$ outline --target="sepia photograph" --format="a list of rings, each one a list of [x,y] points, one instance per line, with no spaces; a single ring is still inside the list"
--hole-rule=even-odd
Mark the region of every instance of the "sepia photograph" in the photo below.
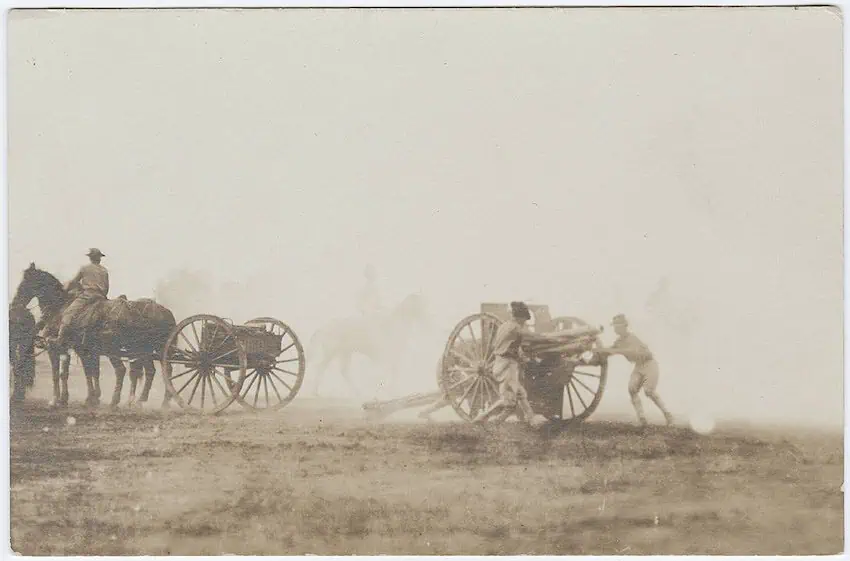
[[[29,556],[410,555],[836,555],[844,552],[844,29],[839,7],[664,7],[12,9],[6,21],[10,554]]]

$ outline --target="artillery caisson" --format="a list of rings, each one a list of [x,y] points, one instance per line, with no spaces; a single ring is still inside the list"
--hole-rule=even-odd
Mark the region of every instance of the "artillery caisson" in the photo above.
[[[176,326],[169,337],[163,349],[164,380],[168,396],[186,410],[212,414],[219,413],[236,401],[245,408],[254,411],[278,411],[292,401],[302,386],[306,364],[303,346],[292,329],[277,319],[265,317],[252,320],[243,325],[235,325],[217,316],[200,314],[185,319]]]
[[[551,343],[528,345],[523,348],[526,358],[522,379],[533,410],[551,421],[566,422],[579,422],[589,417],[599,405],[607,382],[607,362],[604,357],[593,352],[600,329],[595,329],[579,318],[563,316],[552,319],[547,305],[528,305],[532,318],[528,325],[531,330],[540,333],[564,332],[564,336]],[[493,374],[495,335],[500,325],[510,319],[510,304],[487,303],[481,305],[481,312],[467,317],[460,321],[452,332],[444,350],[439,382],[444,394],[458,415],[465,420],[472,420],[499,398],[499,385]]]
[[[552,318],[547,305],[528,305],[533,318],[527,328],[539,333],[562,333],[550,343],[526,345],[522,381],[534,411],[554,422],[580,422],[588,418],[599,405],[607,382],[608,367],[606,358],[593,351],[600,329],[596,329],[580,318],[565,316]],[[429,402],[439,406],[440,401],[453,409],[463,420],[470,421],[499,399],[499,384],[493,373],[495,336],[499,326],[510,319],[510,304],[483,303],[480,312],[463,318],[450,334],[437,368],[438,392],[413,395],[389,401],[364,404],[364,408],[371,416],[383,416],[402,409],[418,407]]]

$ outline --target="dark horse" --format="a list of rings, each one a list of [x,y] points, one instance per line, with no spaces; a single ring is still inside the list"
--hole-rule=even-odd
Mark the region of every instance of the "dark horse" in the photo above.
[[[33,388],[35,376],[35,343],[37,332],[36,321],[29,309],[20,305],[12,305],[9,309],[9,335],[10,371],[13,383],[12,399],[19,402],[25,398],[26,390]]]
[[[88,393],[86,404],[97,405],[100,399],[100,356],[107,356],[116,373],[116,385],[112,400],[113,407],[118,404],[126,370],[121,359],[122,355],[130,359],[133,374],[139,376],[141,367],[147,371],[146,382],[140,401],[147,401],[155,370],[153,366],[154,357],[161,357],[162,349],[176,322],[170,310],[150,300],[130,301],[121,298],[113,300],[104,300],[91,304],[69,331],[66,349],[50,347],[48,351],[53,371],[54,403],[60,407],[68,404],[68,360],[64,361],[60,373],[60,355],[65,354],[71,349],[80,357],[86,377]],[[43,331],[46,336],[55,336],[59,329],[62,313],[73,299],[73,294],[69,293],[55,276],[37,268],[33,262],[24,272],[23,277],[14,297],[12,306],[26,306],[32,299],[37,298],[42,317]],[[168,402],[167,395],[164,404]]]

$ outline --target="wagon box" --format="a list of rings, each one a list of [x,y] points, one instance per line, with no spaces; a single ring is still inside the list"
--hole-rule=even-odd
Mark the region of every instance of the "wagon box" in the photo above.
[[[203,324],[202,343],[209,348],[216,348],[225,351],[235,350],[237,341],[242,343],[248,356],[249,365],[255,359],[265,357],[275,357],[281,350],[283,335],[274,333],[261,326],[233,326],[231,333],[226,332],[213,323],[208,322]],[[230,362],[235,364],[237,359],[234,355]]]

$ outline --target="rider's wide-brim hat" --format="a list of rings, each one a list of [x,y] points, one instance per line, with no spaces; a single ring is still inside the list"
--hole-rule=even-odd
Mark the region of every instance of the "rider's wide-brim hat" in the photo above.
[[[617,314],[612,320],[612,325],[628,325],[628,321],[624,314]]]
[[[99,256],[103,257],[107,256],[103,253],[97,248],[90,248],[89,252],[85,255],[90,256]]]

